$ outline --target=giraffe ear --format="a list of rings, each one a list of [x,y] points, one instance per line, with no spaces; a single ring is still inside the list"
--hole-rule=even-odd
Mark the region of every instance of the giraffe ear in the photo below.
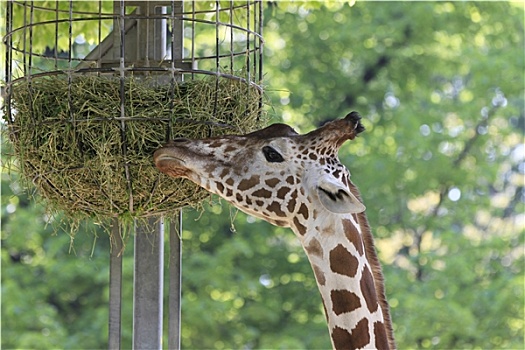
[[[347,213],[358,213],[362,212],[366,209],[364,205],[349,191],[347,187],[334,178],[328,176],[324,176],[318,181],[317,192],[318,196],[321,203],[325,208],[331,212],[340,214]]]

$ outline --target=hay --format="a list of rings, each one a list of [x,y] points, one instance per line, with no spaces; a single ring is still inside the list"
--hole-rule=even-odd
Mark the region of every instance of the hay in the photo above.
[[[14,120],[10,121],[8,131],[23,178],[27,184],[34,184],[50,209],[62,211],[71,219],[94,217],[100,220],[111,218],[142,218],[163,213],[171,213],[187,205],[195,206],[207,196],[206,192],[188,181],[169,177],[157,171],[152,160],[152,153],[169,138],[178,137],[197,138],[215,135],[250,132],[262,125],[260,100],[261,92],[245,83],[231,79],[215,78],[190,81],[172,85],[154,86],[151,81],[137,78],[127,78],[123,84],[124,116],[121,116],[121,81],[115,77],[77,76],[69,83],[67,78],[57,76],[21,81],[12,86],[11,104]]]

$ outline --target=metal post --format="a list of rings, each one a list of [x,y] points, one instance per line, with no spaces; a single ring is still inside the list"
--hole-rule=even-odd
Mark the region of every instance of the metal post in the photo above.
[[[163,285],[164,251],[164,219],[160,217],[151,217],[146,222],[135,226],[134,286],[133,342],[133,349],[162,349],[163,313]],[[155,2],[141,1],[135,3],[138,13],[148,18],[137,20],[137,34],[135,40],[130,40],[129,51],[132,55],[132,61],[149,67],[151,63],[155,64],[165,58],[166,52],[166,40],[167,34],[166,20],[162,18],[149,18],[154,14],[166,14],[166,8],[159,5]]]
[[[110,268],[109,272],[110,276],[109,291],[109,326],[108,349],[112,350],[121,348],[121,310],[122,288],[122,255],[123,245],[120,225],[118,219],[114,218],[112,221],[112,227],[110,239]]]
[[[162,349],[163,309],[163,272],[164,244],[164,225],[162,217],[153,217],[148,219],[145,224],[135,225],[134,284],[133,341],[133,349]]]
[[[170,224],[169,238],[170,242],[169,269],[169,313],[168,336],[168,345],[169,349],[180,349],[181,341],[180,337],[181,331],[181,294],[182,276],[181,272],[182,254],[182,242],[181,238],[182,234],[182,210],[179,211],[178,219],[173,219]]]
[[[133,349],[162,349],[163,313],[163,278],[164,256],[164,219],[160,217],[152,217],[145,222],[135,223],[134,269],[133,332]],[[167,19],[156,16],[167,13],[167,1],[132,1],[115,1],[114,6],[115,13],[119,13],[120,17],[115,19],[115,28],[112,40],[113,44],[112,57],[120,62],[121,80],[125,71],[125,62],[132,62],[140,66],[156,65],[166,58],[167,30]],[[180,211],[178,218],[170,224],[169,287],[169,314],[168,335],[170,349],[180,349],[181,297],[181,249],[182,215]],[[110,349],[117,349],[121,347],[120,330],[120,300],[115,300],[121,296],[122,258],[112,255],[111,260],[111,274],[110,278],[115,287],[114,291],[110,286],[110,334],[109,345]],[[183,1],[171,1],[172,17],[172,41],[171,45],[172,75],[172,82],[181,80],[182,76],[175,75],[175,62],[181,64],[183,56],[183,22],[180,17],[183,12]],[[131,18],[124,21],[126,5],[136,6],[134,14],[138,16],[136,20]],[[167,83],[166,77],[156,76],[157,83]],[[98,52],[104,49],[104,55],[111,48],[102,48],[104,42]],[[173,13],[178,14],[179,18],[174,18]],[[113,235],[120,239],[120,233]],[[120,271],[117,267],[120,258]],[[129,207],[133,210],[132,200]],[[110,40],[105,46],[111,46]]]
[[[169,267],[169,292],[168,345],[169,349],[180,349],[181,345],[181,312],[182,260],[182,210],[180,210],[177,219],[173,219],[170,224],[169,238],[170,244]],[[184,25],[182,20],[174,17],[177,15],[182,16],[183,10],[183,1],[172,1],[171,5],[172,11],[172,32],[171,45],[172,83],[182,80],[182,75],[174,75],[176,62],[182,62],[183,54]]]

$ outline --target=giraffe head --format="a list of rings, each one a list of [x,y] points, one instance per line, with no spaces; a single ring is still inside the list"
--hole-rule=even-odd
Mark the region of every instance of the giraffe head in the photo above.
[[[261,130],[242,136],[226,136],[197,140],[175,139],[156,151],[154,155],[155,164],[162,172],[174,177],[184,177],[213,193],[217,194],[247,213],[263,219],[275,225],[290,227],[300,235],[305,233],[307,219],[323,210],[332,213],[358,213],[364,211],[365,207],[350,191],[349,171],[338,161],[338,150],[345,141],[354,139],[364,128],[360,122],[361,118],[357,112],[352,112],[343,119],[333,121],[307,134],[300,135],[287,125],[275,124]]]
[[[395,347],[384,290],[381,270],[373,245],[373,241],[356,187],[351,183],[349,171],[338,161],[338,150],[345,141],[352,140],[363,130],[358,113],[352,112],[343,119],[332,121],[309,133],[300,135],[287,125],[275,124],[264,129],[242,136],[223,136],[197,140],[175,139],[153,153],[155,164],[162,172],[174,177],[184,177],[213,193],[217,194],[247,213],[279,226],[291,227],[299,238],[312,266],[324,304],[331,337],[334,348],[375,348],[386,349]]]

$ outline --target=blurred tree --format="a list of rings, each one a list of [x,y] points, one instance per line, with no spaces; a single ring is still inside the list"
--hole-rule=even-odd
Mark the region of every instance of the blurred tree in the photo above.
[[[268,69],[269,89],[276,88],[278,97],[274,107],[286,122],[307,128],[355,109],[366,115],[369,122],[364,140],[341,152],[341,157],[350,168],[363,194],[376,235],[381,256],[386,264],[387,285],[399,347],[467,348],[472,347],[512,348],[523,346],[523,283],[524,197],[525,149],[523,145],[524,110],[523,67],[523,5],[504,3],[359,3],[351,8],[342,3],[332,4],[330,9],[312,10],[289,3],[284,12],[274,11],[266,26],[274,30],[265,51],[276,71]],[[488,300],[498,294],[498,307]]]
[[[356,142],[343,148],[340,155],[362,192],[385,269],[388,293],[399,348],[522,348],[524,344],[524,199],[525,149],[523,145],[524,113],[523,4],[466,2],[380,3],[358,2],[352,7],[342,2],[279,2],[266,6],[265,61],[267,93],[273,103],[272,114],[304,132],[326,120],[344,116],[349,110],[358,110],[365,118],[367,132]],[[183,234],[183,312],[182,339],[184,348],[328,348],[330,344],[319,297],[311,269],[291,231],[271,226],[217,203],[202,213],[185,211]],[[81,227],[70,249],[70,237],[44,225],[51,220],[39,204],[30,201],[20,191],[15,177],[10,179],[3,170],[2,177],[2,348],[105,348],[107,335],[108,236],[92,224]],[[124,290],[124,349],[131,346],[131,290]],[[132,240],[128,240],[125,255],[125,283],[131,286]]]
[[[18,348],[23,349],[69,347],[81,344],[91,348],[100,348],[104,343],[92,334],[107,334],[107,313],[106,309],[108,282],[108,245],[105,239],[100,240],[96,248],[92,251],[93,238],[84,233],[78,235],[79,239],[73,243],[67,234],[54,235],[54,231],[50,224],[53,219],[46,215],[41,204],[29,201],[27,197],[19,192],[18,184],[15,177],[9,179],[4,172],[2,178],[2,247],[1,251],[2,269],[1,279],[2,291],[2,348]]]

